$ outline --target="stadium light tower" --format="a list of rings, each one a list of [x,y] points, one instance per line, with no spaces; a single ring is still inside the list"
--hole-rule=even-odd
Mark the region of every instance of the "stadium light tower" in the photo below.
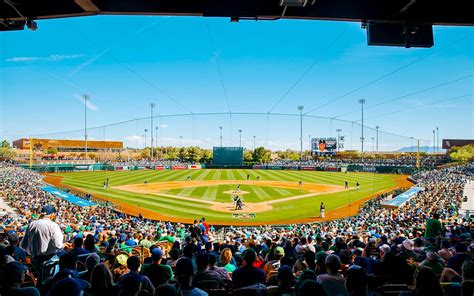
[[[223,138],[222,133],[222,128],[224,127],[220,126],[219,125],[220,133],[220,146],[222,149],[222,142]]]
[[[439,141],[439,127],[436,127],[437,134],[436,143],[436,150],[438,153],[440,149],[438,148],[440,148]]]
[[[336,143],[337,147],[337,152],[339,152],[339,146],[340,136],[340,132],[343,130],[339,128],[337,130],[336,128],[337,135],[337,139]]]
[[[84,129],[85,147],[85,157],[87,160],[88,152],[88,143],[87,126],[87,103],[90,97],[88,96],[90,95],[83,95],[84,103],[84,124]]]
[[[183,136],[179,136],[180,140],[180,147],[182,147],[182,140]]]
[[[435,147],[436,143],[435,138],[435,130],[433,130],[433,142],[432,153],[435,153],[436,151]]]
[[[381,127],[377,126],[375,127],[376,129],[376,151],[378,154],[379,150],[379,128]]]
[[[364,105],[366,101],[365,99],[360,99],[359,102],[360,105],[361,103],[361,117],[362,121],[361,130],[361,152],[363,155],[364,151]]]
[[[155,128],[155,136],[156,144],[156,148],[158,148],[158,131],[159,127],[157,125]]]
[[[241,137],[242,133],[242,129],[240,129],[238,130],[239,134],[239,147],[242,147],[242,141],[241,143],[242,138]]]
[[[311,135],[308,135],[309,143],[309,152],[311,155]]]
[[[303,157],[303,116],[302,112],[304,108],[304,106],[298,106],[297,108],[300,112],[300,158],[302,161]]]
[[[256,137],[254,134],[253,139],[253,150],[255,150],[256,146]]]
[[[151,113],[150,117],[151,121],[150,131],[151,137],[151,160],[153,160],[153,147],[154,149],[153,142],[153,133],[153,109],[155,106],[155,104],[153,103],[148,104],[150,105]]]
[[[146,148],[146,145],[147,141],[146,140],[148,129],[144,129],[144,148]]]
[[[374,153],[375,151],[375,137],[373,137],[371,138],[372,142],[372,148],[374,149],[372,149]]]

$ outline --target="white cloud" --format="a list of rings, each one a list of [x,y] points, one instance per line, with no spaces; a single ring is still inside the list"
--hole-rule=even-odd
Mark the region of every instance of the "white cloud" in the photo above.
[[[92,111],[97,111],[99,110],[98,106],[97,106],[90,101],[90,99],[89,99],[86,104],[87,109],[94,110]],[[78,99],[83,105],[85,101],[84,99],[81,95],[77,94],[72,95],[77,99]]]
[[[160,124],[159,127],[162,128],[166,128],[169,126],[166,124]]]
[[[123,139],[126,141],[135,142],[139,141],[143,141],[144,137],[135,135],[131,135],[133,136],[128,136]]]
[[[14,57],[6,59],[5,61],[10,62],[31,62],[38,61],[55,62],[65,60],[77,59],[82,57],[85,56],[81,54],[65,55],[54,54],[52,55],[46,56],[40,57],[42,56],[21,57]]]

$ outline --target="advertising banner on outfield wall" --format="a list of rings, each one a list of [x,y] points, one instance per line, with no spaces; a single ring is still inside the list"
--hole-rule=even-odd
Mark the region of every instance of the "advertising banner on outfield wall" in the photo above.
[[[334,167],[326,167],[325,166],[324,171],[333,171],[337,172],[340,171],[340,168]]]
[[[252,168],[255,169],[265,169],[268,168],[264,165],[253,165]]]
[[[198,170],[202,168],[201,165],[188,165],[187,168],[189,170]]]
[[[286,166],[282,168],[285,170],[299,170],[299,166]]]
[[[270,170],[281,170],[284,168],[281,166],[268,166],[266,167]]]
[[[316,169],[315,167],[309,166],[302,166],[301,165],[300,170],[307,171],[315,171]]]
[[[155,166],[155,170],[165,170],[165,166]]]
[[[172,170],[186,170],[186,165],[179,165],[177,166],[172,166]]]

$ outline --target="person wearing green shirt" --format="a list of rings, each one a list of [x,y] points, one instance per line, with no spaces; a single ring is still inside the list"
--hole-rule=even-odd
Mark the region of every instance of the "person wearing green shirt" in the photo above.
[[[168,283],[169,281],[173,279],[173,272],[170,266],[168,265],[161,264],[163,254],[161,248],[154,248],[151,253],[152,261],[154,261],[150,264],[144,264],[139,273],[148,277],[155,287]]]
[[[442,232],[442,227],[438,217],[440,217],[438,213],[432,213],[432,218],[427,220],[426,223],[425,235],[423,236],[426,238],[435,238],[441,236]]]
[[[146,238],[142,239],[139,243],[139,245],[149,249],[153,244],[151,240],[152,239],[150,235],[147,235]]]

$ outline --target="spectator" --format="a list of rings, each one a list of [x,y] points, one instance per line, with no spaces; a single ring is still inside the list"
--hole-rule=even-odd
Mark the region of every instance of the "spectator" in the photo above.
[[[435,274],[430,268],[426,267],[420,266],[415,273],[415,291],[408,291],[400,293],[401,296],[422,296],[426,295],[433,296],[444,296],[440,283]]]
[[[341,263],[339,257],[335,255],[330,255],[325,259],[325,263],[327,274],[322,274],[317,277],[317,282],[321,284],[326,292],[327,295],[332,296],[348,295],[345,285],[345,279],[338,271],[341,266]]]
[[[294,295],[294,289],[292,288],[294,285],[294,277],[293,272],[291,267],[286,265],[282,265],[278,270],[278,286],[272,286],[267,288],[268,294],[269,296],[290,295]]]
[[[161,285],[165,284],[169,281],[173,279],[173,272],[170,266],[161,264],[163,254],[161,248],[157,248],[159,247],[153,249],[151,253],[152,263],[150,264],[144,264],[140,270],[140,274],[146,276],[150,279],[153,284],[155,288]]]
[[[450,258],[448,262],[447,267],[452,269],[458,273],[459,274],[461,274],[461,268],[464,261],[470,258],[468,253],[467,255],[467,246],[463,243],[457,243],[455,247],[456,253],[457,254]]]
[[[23,296],[39,296],[40,294],[38,290],[34,287],[21,287],[25,279],[28,270],[26,266],[19,262],[13,261],[13,262],[6,264],[1,275],[1,283],[3,287],[3,291],[4,295]]]
[[[442,232],[442,228],[441,224],[439,220],[440,216],[439,214],[434,212],[431,219],[427,219],[426,224],[426,228],[424,237],[427,238],[439,238]]]
[[[256,260],[256,252],[252,249],[247,249],[243,255],[243,261],[242,266],[234,271],[232,275],[233,284],[234,288],[239,289],[237,288],[247,287],[258,283],[265,284],[265,276],[264,272],[260,269],[253,267],[253,264]]]
[[[302,282],[302,283],[299,287],[296,294],[298,296],[316,296],[314,295],[322,296],[326,296],[328,295],[324,289],[324,287],[319,283],[315,280],[306,280]]]
[[[33,265],[37,271],[40,271],[43,263],[53,257],[57,252],[63,248],[63,236],[59,225],[54,222],[53,223],[55,210],[52,206],[47,205],[42,208],[42,214],[40,219],[32,222],[28,227],[21,242],[21,248],[25,250],[28,254],[32,256],[32,261]]]
[[[140,259],[136,256],[130,256],[127,260],[127,266],[130,271],[126,274],[122,275],[119,279],[119,284],[123,290],[129,291],[126,293],[132,293],[137,288],[136,282],[138,278],[140,282],[140,286],[138,291],[142,290],[142,289],[147,291],[153,295],[154,293],[154,287],[152,283],[148,277],[143,275],[139,275],[138,271],[140,267]],[[128,286],[124,288],[124,285]],[[134,295],[130,294],[128,295]]]
[[[214,270],[209,270],[209,256],[214,256],[204,252],[197,254],[196,261],[197,271],[194,276],[192,283],[193,286],[203,289],[218,289],[223,288],[223,282],[220,275]]]
[[[71,296],[82,296],[84,292],[84,291],[87,287],[87,283],[71,278],[64,278],[55,283],[52,288],[49,294],[49,296],[62,296],[66,295]]]
[[[222,265],[225,269],[227,272],[232,273],[236,270],[236,266],[235,265],[231,263],[232,257],[232,251],[229,249],[231,248],[224,248],[221,252],[220,260]]]
[[[186,257],[183,257],[177,261],[175,273],[177,281],[177,290],[181,292],[183,296],[207,296],[208,294],[202,290],[191,285],[194,275],[194,268],[192,260]]]
[[[113,283],[113,277],[111,272],[105,264],[101,263],[96,265],[93,270],[90,279],[91,288],[90,291],[92,296],[106,296],[104,295],[117,296],[120,292],[120,288]]]
[[[474,295],[474,261],[472,258],[468,260],[465,260],[462,266],[462,295]]]

